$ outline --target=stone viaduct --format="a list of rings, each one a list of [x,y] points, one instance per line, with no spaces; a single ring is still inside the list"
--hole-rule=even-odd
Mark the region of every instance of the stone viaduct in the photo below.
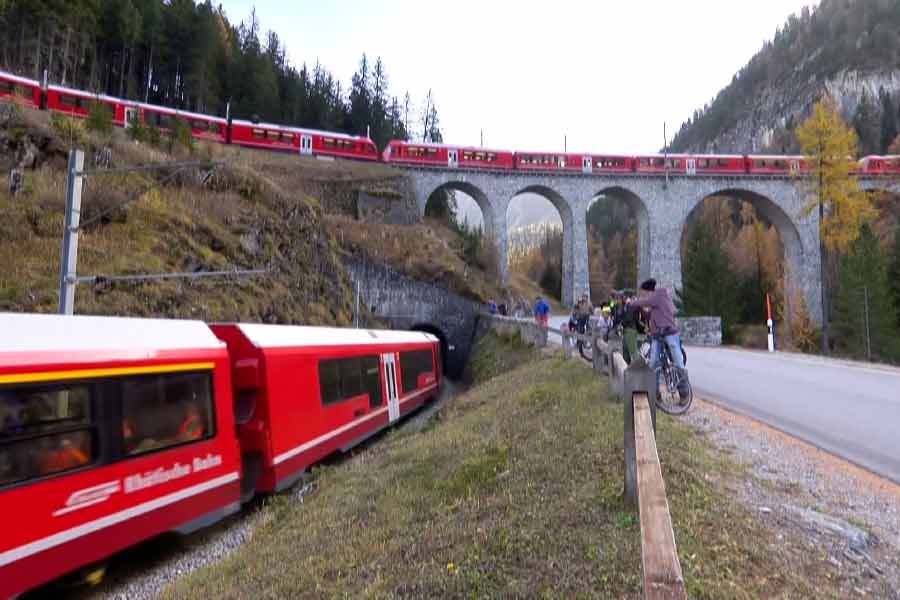
[[[783,245],[787,287],[803,294],[812,317],[821,323],[822,307],[818,214],[801,215],[806,196],[802,180],[791,177],[674,175],[648,175],[564,174],[407,167],[405,171],[413,183],[419,214],[424,215],[426,204],[432,193],[441,188],[464,192],[477,202],[484,217],[485,234],[495,243],[505,284],[508,276],[507,231],[507,210],[512,199],[519,194],[534,193],[548,199],[558,209],[563,225],[563,303],[569,306],[580,293],[589,292],[589,278],[586,215],[593,202],[617,197],[627,203],[636,216],[638,227],[638,280],[652,276],[669,288],[681,287],[682,267],[681,244],[683,230],[700,203],[709,196],[728,196],[741,198],[753,204],[761,216],[777,228]],[[863,188],[873,190],[882,186],[878,180],[864,180]]]

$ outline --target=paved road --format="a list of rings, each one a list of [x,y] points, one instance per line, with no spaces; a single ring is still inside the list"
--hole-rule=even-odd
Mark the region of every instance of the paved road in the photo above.
[[[886,477],[900,484],[900,370],[800,355],[692,347],[688,351],[688,367],[694,390],[700,397],[753,417]]]

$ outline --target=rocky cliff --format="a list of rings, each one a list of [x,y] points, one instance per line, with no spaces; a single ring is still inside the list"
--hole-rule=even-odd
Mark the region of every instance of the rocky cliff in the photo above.
[[[734,77],[732,83],[682,125],[671,146],[672,151],[733,153],[794,152],[798,150],[792,130],[806,118],[815,102],[827,95],[831,96],[848,122],[857,127],[862,153],[884,153],[896,138],[900,119],[900,0],[824,0],[818,7],[793,16]]]

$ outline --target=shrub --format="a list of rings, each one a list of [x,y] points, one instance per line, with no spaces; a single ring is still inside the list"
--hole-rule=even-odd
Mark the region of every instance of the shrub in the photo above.
[[[129,121],[126,132],[131,139],[138,142],[145,143],[155,147],[161,143],[161,136],[159,130],[152,125],[148,125],[136,117],[132,117]]]
[[[54,112],[51,116],[50,124],[53,131],[61,137],[67,140],[70,145],[76,145],[82,142],[84,137],[84,127],[83,123],[73,118],[62,115]]]
[[[91,131],[107,136],[111,134],[113,130],[113,114],[112,110],[107,104],[100,102],[93,102],[90,104],[88,117],[86,123],[86,128]]]
[[[177,145],[182,147],[192,154],[196,151],[195,141],[193,137],[192,132],[187,122],[181,119],[174,119],[169,134],[168,142],[169,150],[171,153]]]

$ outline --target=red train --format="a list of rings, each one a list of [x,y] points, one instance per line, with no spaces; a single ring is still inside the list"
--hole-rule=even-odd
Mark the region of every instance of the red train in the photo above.
[[[42,108],[79,117],[87,117],[91,102],[102,102],[110,107],[117,125],[124,126],[135,118],[164,130],[170,128],[172,119],[182,119],[188,123],[195,138],[220,143],[306,155],[374,161],[381,160],[387,163],[452,168],[610,174],[757,175],[786,175],[808,173],[808,166],[803,156],[658,154],[635,156],[548,152],[525,152],[391,140],[380,157],[373,141],[368,138],[280,125],[228,119],[176,110],[50,85],[44,91],[39,82],[0,71],[0,98],[34,108]],[[900,156],[867,156],[851,167],[855,172],[865,175],[900,175]]]
[[[6,516],[0,543],[0,599],[15,596],[65,574],[94,565],[119,550],[165,532],[189,533],[231,514],[255,494],[281,490],[293,484],[311,464],[336,451],[349,448],[391,424],[437,395],[441,382],[438,339],[425,333],[243,324],[208,325],[195,321],[19,314],[0,314],[4,342],[0,350],[0,512]]]

